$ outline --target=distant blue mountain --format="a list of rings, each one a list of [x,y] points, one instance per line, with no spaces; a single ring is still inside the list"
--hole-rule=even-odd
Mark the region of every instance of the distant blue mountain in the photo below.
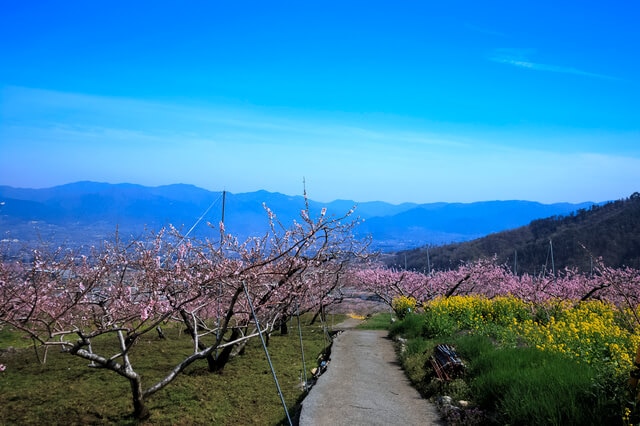
[[[373,235],[380,246],[391,251],[406,248],[467,241],[494,233],[523,226],[536,219],[566,215],[579,209],[588,208],[595,203],[589,202],[574,204],[566,203],[548,204],[526,201],[488,201],[464,204],[460,203],[437,203],[420,205],[391,216],[381,217],[374,217],[364,222],[360,228],[360,232]]]
[[[110,184],[85,181],[43,189],[28,189],[0,186],[0,235],[1,239],[18,240],[26,245],[44,241],[54,244],[96,244],[106,239],[112,239],[117,228],[122,238],[137,237],[146,232],[156,231],[171,224],[186,232],[197,223],[192,236],[215,238],[219,235],[217,226],[222,218],[222,192],[215,192],[184,184],[150,187],[132,184]],[[527,224],[535,219],[568,214],[579,209],[589,208],[593,203],[571,204],[567,203],[547,204],[525,201],[494,201],[470,203],[441,203],[423,204],[407,203],[396,205],[378,201],[359,203],[349,200],[337,200],[327,204],[309,200],[310,209],[317,214],[325,206],[329,215],[341,216],[356,205],[355,216],[364,220],[357,230],[358,236],[372,236],[374,248],[386,251],[393,251],[422,246],[465,241]],[[261,191],[237,194],[226,193],[224,206],[226,231],[241,239],[266,233],[268,223],[263,204],[269,207],[284,226],[289,227],[294,219],[300,221],[300,212],[305,206],[304,197]]]

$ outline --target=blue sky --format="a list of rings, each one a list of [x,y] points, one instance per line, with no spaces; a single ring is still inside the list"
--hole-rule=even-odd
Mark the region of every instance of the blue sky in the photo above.
[[[47,187],[82,180],[150,185],[188,183],[212,190],[246,192],[261,189],[293,195],[301,194],[303,177],[311,199],[404,202],[465,202],[500,199],[522,199],[546,202],[602,201],[625,197],[640,189],[640,4],[629,1],[592,2],[522,1],[375,2],[345,1],[304,2],[192,1],[177,2],[57,1],[0,2],[0,184],[22,187]]]

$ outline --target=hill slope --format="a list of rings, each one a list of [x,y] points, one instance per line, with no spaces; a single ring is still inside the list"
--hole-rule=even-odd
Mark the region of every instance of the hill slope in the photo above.
[[[454,268],[461,262],[496,255],[499,263],[504,263],[516,269],[518,273],[538,273],[545,268],[550,271],[553,266],[557,270],[567,267],[576,267],[583,271],[590,271],[592,264],[592,257],[601,257],[607,265],[617,267],[626,266],[640,268],[640,193],[635,193],[628,198],[601,205],[593,205],[588,209],[581,209],[566,216],[556,216],[532,221],[529,225],[502,232],[492,234],[485,237],[462,243],[403,251],[388,260],[389,264],[404,265],[406,260],[407,268],[419,270]]]
[[[360,232],[372,234],[380,243],[388,244],[388,247],[380,246],[391,251],[422,246],[426,242],[437,245],[467,241],[493,233],[518,227],[526,224],[535,219],[558,215],[568,214],[579,209],[589,208],[594,203],[571,204],[567,203],[545,204],[535,202],[514,200],[512,201],[492,201],[469,203],[436,203],[419,205],[392,216],[376,217],[367,220],[362,224]]]

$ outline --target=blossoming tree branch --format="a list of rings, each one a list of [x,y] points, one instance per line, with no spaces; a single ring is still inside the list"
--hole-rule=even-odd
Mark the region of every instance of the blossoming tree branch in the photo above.
[[[175,229],[164,230],[148,238],[125,243],[118,239],[88,254],[80,255],[60,249],[52,253],[34,250],[29,260],[3,260],[0,264],[0,321],[22,331],[45,351],[40,361],[45,362],[48,348],[56,347],[71,355],[114,373],[129,381],[135,418],[148,417],[147,399],[168,385],[192,363],[205,359],[211,371],[219,371],[248,340],[258,335],[258,327],[268,335],[279,320],[284,320],[296,310],[310,310],[331,303],[331,295],[347,262],[366,256],[367,245],[353,238],[353,229],[357,224],[350,211],[342,217],[327,217],[324,208],[315,219],[307,207],[301,213],[301,219],[288,227],[278,222],[276,215],[265,206],[271,230],[263,236],[241,241],[225,233],[221,223],[220,241],[187,240]],[[183,323],[193,342],[189,356],[173,355],[177,362],[155,383],[146,384],[131,355],[145,350],[145,345],[135,345],[144,336],[153,333],[163,334],[161,326],[173,320]],[[100,345],[93,344],[99,338]]]

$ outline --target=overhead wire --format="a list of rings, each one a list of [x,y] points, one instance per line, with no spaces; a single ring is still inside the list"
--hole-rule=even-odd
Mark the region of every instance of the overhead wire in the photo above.
[[[224,192],[220,194],[220,195],[217,199],[213,201],[200,217],[197,220],[193,225],[182,238],[177,245],[180,246],[188,236],[197,226],[204,218],[208,213],[217,203],[223,196]]]

